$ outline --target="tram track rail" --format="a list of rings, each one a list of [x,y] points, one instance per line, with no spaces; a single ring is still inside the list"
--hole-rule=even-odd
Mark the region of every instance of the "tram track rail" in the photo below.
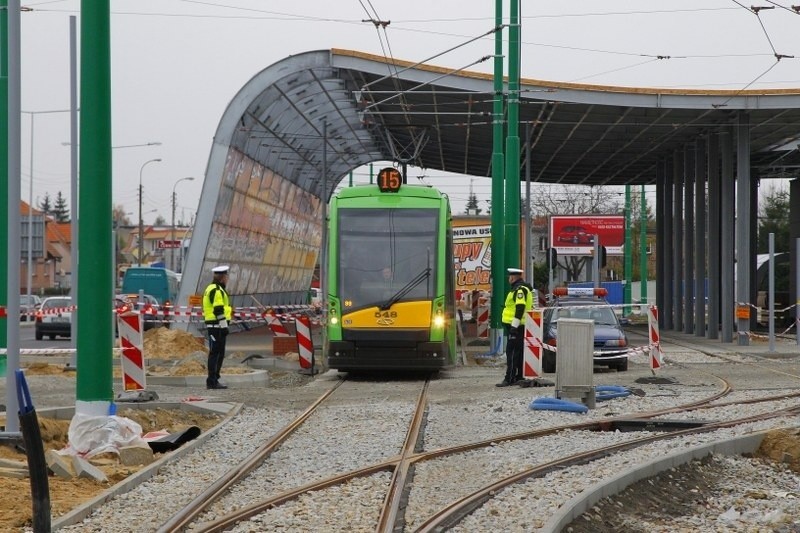
[[[200,494],[158,529],[159,533],[182,531],[190,527],[196,532],[223,531],[243,520],[261,512],[260,506],[247,506],[209,522],[197,523],[203,512],[268,458],[271,453],[309,419],[345,380],[341,380],[313,403],[299,416],[278,432],[267,442],[223,477],[214,482],[210,487]],[[277,506],[297,498],[306,493],[342,484],[352,479],[384,471],[392,471],[393,475],[381,511],[379,521],[381,531],[392,531],[401,505],[403,492],[408,481],[408,468],[423,429],[430,380],[426,379],[418,396],[404,441],[399,453],[394,455],[391,460],[328,478],[286,491],[270,501],[269,506]]]
[[[772,412],[733,420],[710,423],[699,427],[652,435],[629,441],[569,455],[553,461],[534,466],[497,481],[454,501],[429,518],[415,531],[419,533],[431,533],[445,530],[453,526],[504,489],[534,477],[541,477],[556,470],[583,464],[623,451],[634,449],[654,442],[673,439],[770,419],[800,414],[800,405]]]
[[[300,415],[279,431],[270,439],[253,452],[234,468],[218,479],[204,491],[197,496],[162,526],[158,529],[158,533],[167,533],[182,530],[192,522],[206,509],[233,485],[239,482],[262,463],[277,447],[294,433],[342,384],[344,380],[340,380],[318,398]]]
[[[345,381],[338,381],[296,418],[285,417],[274,434],[263,432],[264,444],[218,478],[201,494],[195,496],[187,506],[174,515],[163,513],[157,524],[171,516],[157,531],[224,531],[247,519],[264,526],[285,524],[283,517],[290,516],[299,508],[314,510],[330,501],[336,501],[344,491],[356,506],[370,511],[353,522],[353,527],[374,529],[380,531],[416,531],[432,519],[454,504],[452,500],[472,497],[485,487],[492,487],[509,477],[521,475],[520,471],[498,470],[488,463],[481,468],[473,482],[462,486],[450,469],[459,469],[458,463],[473,464],[468,455],[461,459],[457,455],[477,451],[472,457],[483,463],[482,457],[492,458],[496,452],[483,449],[499,445],[498,451],[529,460],[514,461],[516,470],[523,466],[529,469],[570,459],[566,457],[557,458],[552,452],[540,458],[541,465],[532,466],[529,458],[539,456],[537,450],[577,450],[571,444],[571,431],[584,440],[581,432],[613,430],[616,421],[640,421],[645,423],[630,425],[647,429],[674,429],[679,426],[673,418],[658,418],[676,414],[678,419],[693,411],[698,413],[720,411],[703,419],[703,415],[689,415],[691,425],[700,427],[637,439],[638,435],[629,433],[623,437],[627,441],[611,447],[604,454],[599,447],[597,458],[620,453],[631,447],[644,446],[649,442],[712,430],[714,424],[732,424],[730,420],[716,421],[716,417],[728,419],[736,416],[735,406],[773,401],[792,400],[800,395],[786,387],[776,394],[754,398],[744,393],[739,400],[729,401],[739,396],[736,392],[749,392],[747,387],[735,391],[729,380],[690,363],[685,367],[712,377],[719,382],[715,385],[705,378],[688,381],[688,387],[703,387],[691,393],[691,400],[679,405],[666,406],[662,399],[642,404],[635,402],[640,408],[622,413],[620,407],[633,404],[615,401],[611,409],[596,412],[593,420],[492,436],[491,424],[474,433],[461,433],[461,424],[447,431],[447,419],[436,413],[451,413],[446,416],[460,416],[450,408],[433,412],[432,423],[445,425],[433,426],[433,433],[425,437],[427,418],[427,380],[412,412],[411,398],[406,398],[406,393],[416,390],[418,383],[412,383],[410,389],[398,389],[394,382],[391,394],[385,395],[383,388],[361,385],[342,394],[343,404],[338,400],[327,410],[286,446],[282,446]],[[325,440],[325,451],[318,457],[323,460],[303,475],[304,465],[298,470],[290,470],[296,459],[313,452]],[[784,401],[768,408],[771,412],[749,417],[766,419],[787,415],[797,415],[799,407]],[[464,503],[464,508],[473,509],[465,513],[456,509],[442,520],[441,524],[457,523],[467,515],[483,505],[502,489],[489,489],[489,498],[476,505]],[[346,402],[348,397],[359,398],[363,396],[385,403],[389,410],[377,408],[378,413],[383,412],[383,418],[375,418],[374,410],[359,404]],[[426,505],[408,511],[412,499],[426,498],[425,493],[435,487],[443,494],[428,501]],[[348,446],[351,441],[356,447],[356,453],[343,462],[335,460],[342,445]],[[600,443],[592,436],[581,444],[581,454],[586,455],[585,463],[591,462],[591,451],[585,448]],[[538,424],[564,422],[564,417],[548,415],[541,419],[537,416]],[[339,507],[329,507],[319,516],[334,520],[339,514]],[[260,492],[250,490],[250,481],[261,479],[265,481]],[[352,426],[355,438],[333,438],[336,447],[328,447],[328,436],[350,436]],[[394,421],[388,426],[380,425],[381,431],[371,431],[376,420]],[[431,472],[441,475],[441,485],[431,483]],[[515,441],[532,440],[546,438],[540,443],[507,444]],[[617,438],[607,432],[601,441],[608,444]],[[656,397],[663,387],[659,386],[646,395]],[[365,478],[347,488],[340,487],[357,478]],[[679,402],[680,393],[668,395],[675,397],[668,402]],[[431,449],[422,445],[433,435]],[[398,404],[396,390],[402,390],[402,402]],[[569,464],[555,466],[550,471],[567,468]],[[353,417],[360,422],[351,426],[348,422]],[[234,486],[237,494],[224,495]],[[317,431],[321,421],[326,432]],[[270,455],[279,448],[281,452],[270,459]],[[525,479],[535,479],[538,475],[532,474]],[[417,467],[427,462],[434,466]],[[348,507],[349,502],[334,503]],[[266,468],[259,469],[259,465],[266,462]],[[474,441],[477,432],[482,440]],[[575,464],[583,464],[578,456]],[[290,472],[302,473],[295,477]],[[757,408],[748,410],[751,415]],[[274,477],[276,471],[283,472]]]
[[[237,523],[298,498],[302,495],[326,489],[359,477],[369,476],[382,471],[394,471],[394,478],[400,477],[396,473],[421,462],[446,456],[455,455],[495,445],[499,442],[537,438],[565,431],[602,431],[615,421],[628,420],[645,420],[673,413],[688,412],[696,410],[720,408],[745,403],[754,403],[776,401],[798,397],[800,393],[792,394],[781,394],[764,398],[747,400],[740,402],[713,403],[731,393],[731,385],[724,379],[719,377],[722,387],[717,392],[701,400],[690,402],[679,406],[639,413],[630,413],[601,421],[590,421],[495,437],[490,439],[434,450],[408,454],[413,439],[407,438],[404,447],[404,453],[381,462],[311,483],[274,495],[236,511],[214,521],[199,525],[194,531],[203,532],[224,531]],[[636,440],[639,446],[653,441],[681,435],[709,431],[714,428],[715,424],[705,424],[701,428],[666,434]],[[388,512],[385,507],[381,515],[393,514],[391,520],[382,518],[375,530],[381,531],[390,531],[397,527],[397,509],[393,508]],[[393,485],[387,494],[384,504],[389,501],[396,500],[405,481]],[[781,416],[785,410],[778,410],[769,415],[758,415],[768,417]],[[613,452],[617,449],[612,447],[610,452],[597,451],[598,457]],[[552,468],[560,468],[569,463],[569,457],[567,462]],[[624,445],[620,445],[619,450],[628,449]],[[419,408],[415,411],[419,414],[423,411]],[[587,451],[582,456],[590,457]],[[716,424],[727,424],[727,422],[720,422]],[[414,432],[409,429],[409,436]]]

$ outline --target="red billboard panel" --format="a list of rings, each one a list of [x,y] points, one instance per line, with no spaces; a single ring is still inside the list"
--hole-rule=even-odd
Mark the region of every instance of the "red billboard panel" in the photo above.
[[[556,249],[559,255],[591,255],[593,251],[595,238],[599,239],[599,244],[606,247],[606,254],[623,255],[624,233],[624,217],[620,215],[560,215],[550,217],[550,242],[552,247]]]

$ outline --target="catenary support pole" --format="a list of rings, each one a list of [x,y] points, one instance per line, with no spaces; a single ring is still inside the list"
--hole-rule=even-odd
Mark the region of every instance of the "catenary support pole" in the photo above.
[[[6,413],[18,413],[19,405],[16,392],[17,383],[15,370],[19,368],[19,350],[20,346],[19,331],[16,321],[19,317],[20,305],[18,296],[20,292],[20,258],[21,254],[20,229],[20,208],[21,150],[21,63],[20,4],[19,0],[9,0],[7,12],[7,75],[8,99],[7,136],[8,157],[7,174],[8,178],[7,219],[8,234],[7,309],[7,363],[6,386]],[[6,432],[14,434],[19,432],[19,420],[17,416],[7,416],[6,421]]]
[[[641,304],[648,304],[648,259],[647,248],[648,250],[647,233],[648,220],[647,211],[646,186],[641,184],[640,231],[640,281],[641,285],[640,292],[640,296]]]
[[[109,0],[81,0],[81,42],[80,141],[83,155],[80,159],[79,219],[92,220],[92,224],[82,224],[79,229],[81,252],[78,268],[79,283],[82,288],[77,299],[80,327],[78,331],[78,368],[75,413],[98,416],[107,415],[113,395],[112,384],[112,343],[109,335],[97,333],[110,331],[112,327],[112,312],[97,312],[108,308],[113,296],[109,258],[111,251],[111,194],[112,172],[111,157],[110,14]]]
[[[319,262],[320,268],[319,276],[320,284],[320,291],[322,315],[322,324],[327,324],[328,308],[328,289],[329,285],[328,280],[328,227],[327,223],[328,213],[327,209],[328,205],[328,191],[327,176],[328,172],[327,151],[327,122],[323,122],[322,168],[321,207],[321,258]],[[326,359],[326,355],[327,328],[322,326],[322,349],[323,363]],[[314,370],[314,350],[312,341],[312,366],[311,371],[313,376]]]
[[[623,275],[625,282],[623,290],[623,303],[627,306],[623,308],[623,315],[626,316],[630,313],[631,295],[633,260],[632,229],[632,214],[631,185],[625,185],[625,209],[624,207],[625,218],[624,253],[624,271]]]
[[[520,169],[519,110],[520,81],[519,77],[520,65],[520,31],[519,0],[510,0],[509,54],[508,77],[509,83],[507,113],[508,121],[506,143],[505,166],[505,230],[504,234],[505,252],[505,263],[507,267],[521,267],[519,258],[520,250]],[[531,273],[525,273],[530,278]]]
[[[532,235],[531,191],[531,161],[530,138],[530,122],[525,122],[525,172],[526,194],[524,234],[525,252],[524,268],[528,280],[533,286],[533,270]],[[536,306],[539,303],[534,302]]]
[[[770,232],[768,236],[768,252],[769,256],[768,279],[768,299],[769,313],[768,318],[769,322],[768,326],[769,330],[769,352],[775,352],[775,327],[774,322],[775,292],[775,234]]]
[[[504,237],[503,214],[504,186],[503,128],[504,103],[503,90],[503,46],[502,31],[496,31],[495,36],[495,47],[493,81],[494,92],[493,111],[493,138],[491,207],[491,248],[493,252],[491,260],[492,295],[491,301],[490,324],[492,331],[490,341],[492,346],[496,345],[496,338],[500,335],[501,321],[501,313],[505,280],[504,271]],[[495,0],[495,26],[499,28],[503,25],[502,16],[503,0]]]
[[[78,293],[78,263],[79,237],[78,196],[79,185],[78,178],[78,152],[79,148],[78,131],[78,85],[77,30],[77,20],[76,16],[70,16],[69,24],[70,32],[70,180],[71,186],[70,191],[71,247],[70,256],[71,260],[70,289],[74,299]],[[77,347],[78,318],[77,313],[72,313],[70,347],[74,349]],[[77,350],[71,354],[69,367],[74,370],[77,366]]]
[[[7,41],[3,39],[0,43],[0,125],[5,125],[0,127],[0,206],[9,206],[8,187],[9,183],[8,174],[8,75]],[[7,274],[8,266],[8,224],[0,224],[0,266],[0,280],[9,279]],[[7,0],[0,0],[0,36],[8,36],[8,21]],[[0,319],[0,348],[7,348],[7,328],[11,321],[7,319]],[[8,299],[8,285],[0,281],[0,307],[7,307]]]

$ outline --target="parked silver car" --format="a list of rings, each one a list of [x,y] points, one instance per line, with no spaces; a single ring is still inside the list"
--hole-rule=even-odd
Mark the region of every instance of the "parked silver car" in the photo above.
[[[37,310],[38,310],[42,302],[41,298],[36,295],[20,295],[20,321],[33,321]]]
[[[47,297],[42,303],[36,315],[35,330],[35,340],[42,340],[44,336],[48,336],[51,340],[56,338],[56,336],[71,337],[72,298],[68,296]]]

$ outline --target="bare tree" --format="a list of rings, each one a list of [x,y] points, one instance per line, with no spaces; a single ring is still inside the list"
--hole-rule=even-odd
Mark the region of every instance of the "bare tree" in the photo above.
[[[120,204],[112,206],[112,220],[115,227],[120,226],[130,226],[132,223],[126,211],[124,206]]]
[[[588,215],[617,214],[623,211],[624,204],[624,193],[612,187],[604,186],[590,186],[547,184],[536,184],[535,188],[531,193],[531,216],[574,215]],[[569,281],[577,281],[581,273],[588,263],[589,258],[585,256],[559,256],[558,265],[566,271]]]

